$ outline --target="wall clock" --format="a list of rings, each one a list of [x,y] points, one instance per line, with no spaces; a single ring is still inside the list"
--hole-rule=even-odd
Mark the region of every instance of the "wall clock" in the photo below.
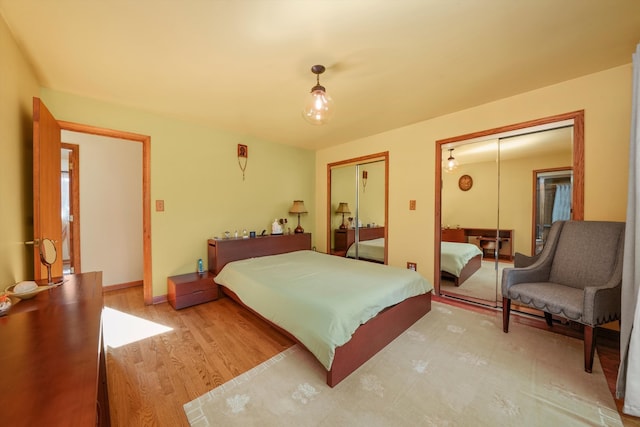
[[[458,182],[459,188],[463,191],[467,191],[472,188],[473,184],[473,180],[471,176],[465,174],[460,177]]]

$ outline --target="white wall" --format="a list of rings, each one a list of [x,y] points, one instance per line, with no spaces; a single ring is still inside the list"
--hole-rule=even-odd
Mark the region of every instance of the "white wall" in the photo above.
[[[81,266],[83,272],[103,271],[103,286],[142,281],[143,277],[142,181],[142,144],[138,142],[80,133],[63,131],[62,142],[80,145],[80,210]]]

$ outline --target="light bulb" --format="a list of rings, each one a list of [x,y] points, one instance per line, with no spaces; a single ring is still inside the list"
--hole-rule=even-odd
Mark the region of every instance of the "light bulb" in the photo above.
[[[302,113],[304,118],[311,124],[319,125],[327,123],[333,115],[333,100],[325,91],[322,87],[315,86],[307,97]]]

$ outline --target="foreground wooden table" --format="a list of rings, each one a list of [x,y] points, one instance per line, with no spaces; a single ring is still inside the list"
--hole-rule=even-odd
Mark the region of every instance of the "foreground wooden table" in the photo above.
[[[0,317],[0,425],[13,426],[81,426],[109,425],[109,414],[101,323],[103,303],[101,272],[65,276],[65,283],[55,288],[41,292],[32,299],[21,301],[13,307],[8,316]]]

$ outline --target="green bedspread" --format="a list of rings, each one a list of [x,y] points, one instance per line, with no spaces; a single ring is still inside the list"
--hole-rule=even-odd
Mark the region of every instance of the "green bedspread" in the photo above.
[[[441,245],[441,270],[452,274],[458,277],[461,271],[470,259],[478,255],[482,255],[482,251],[476,246],[472,244],[466,243],[442,242]]]
[[[375,239],[362,241],[357,244],[353,243],[347,251],[346,257],[355,258],[356,254],[356,245],[358,245],[358,257],[364,259],[378,261],[384,263],[385,238],[383,237]]]
[[[286,254],[261,257],[232,262],[226,265],[214,280],[236,293],[242,302],[272,322],[289,332],[308,348],[328,371],[331,366],[336,348],[346,343],[359,326],[375,316],[381,311],[410,297],[426,293],[432,290],[432,285],[417,272],[401,268],[333,256],[312,251],[299,251]]]

